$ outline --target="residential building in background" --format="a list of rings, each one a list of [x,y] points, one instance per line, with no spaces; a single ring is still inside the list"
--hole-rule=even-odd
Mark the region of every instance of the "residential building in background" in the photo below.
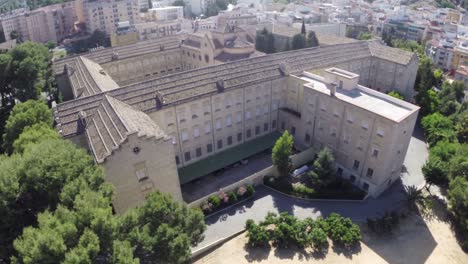
[[[11,32],[17,32],[21,39],[31,41],[44,43],[50,41],[58,42],[73,33],[74,27],[74,23],[78,19],[75,2],[67,2],[48,6],[31,11],[28,9],[18,9],[6,14],[0,15],[0,21],[6,41],[11,40]]]
[[[83,10],[86,23],[86,28],[88,33],[92,33],[96,30],[100,30],[110,36],[117,28],[119,22],[127,21],[132,25],[139,22],[139,1],[137,0],[84,0],[83,5]]]
[[[119,22],[119,23],[116,30],[111,35],[111,46],[113,47],[125,45],[134,44],[138,42],[139,40],[139,34],[135,27],[131,25],[128,21],[124,21],[126,22]]]

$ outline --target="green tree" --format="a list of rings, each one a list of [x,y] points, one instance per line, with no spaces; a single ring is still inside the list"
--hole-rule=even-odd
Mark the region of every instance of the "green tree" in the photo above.
[[[27,126],[16,140],[14,141],[13,146],[14,151],[18,153],[23,153],[27,146],[29,145],[38,143],[43,140],[50,139],[59,139],[60,135],[52,128],[48,124],[41,122],[31,126]]]
[[[8,100],[13,93],[13,91],[11,85],[11,79],[12,75],[11,68],[12,58],[10,54],[8,53],[4,53],[6,54],[0,54],[0,92],[1,106],[6,108]]]
[[[437,185],[446,184],[448,181],[446,164],[438,158],[436,157],[430,157],[426,162],[422,168],[422,171],[427,185],[428,184],[429,184],[428,188],[433,184]]]
[[[450,207],[449,208],[452,213],[453,214],[458,228],[461,232],[462,241],[462,245],[464,249],[468,249],[468,179],[461,177],[456,177],[450,184],[448,193],[449,203]]]
[[[394,90],[393,90],[389,92],[388,95],[401,100],[404,100],[404,96],[402,95],[398,92]]]
[[[306,47],[306,39],[304,35],[300,34],[297,34],[293,36],[292,43],[292,50],[302,49]]]
[[[346,247],[351,247],[357,244],[361,239],[361,233],[359,227],[355,224],[353,224],[350,218],[346,218],[342,217],[338,214],[332,213],[326,220],[330,228],[329,231],[329,236],[333,242],[342,245]]]
[[[468,111],[467,111],[460,113],[458,117],[458,121],[455,125],[455,128],[458,140],[461,143],[468,143]]]
[[[53,77],[50,70],[50,65],[51,55],[48,49],[45,45],[28,41],[20,45],[17,45],[10,53],[12,57],[11,67],[11,71],[13,74],[11,80],[12,80],[11,85],[14,89],[14,94],[15,98],[23,102],[29,99],[37,99],[41,92],[47,91],[51,89]]]
[[[157,191],[152,193],[148,196],[145,204],[140,207],[128,211],[120,220],[117,236],[122,240],[128,240],[135,248],[135,255],[143,262],[156,259],[163,263],[183,263],[188,261],[191,255],[191,247],[201,241],[205,228],[204,218],[202,212],[198,209],[190,209],[186,206],[173,200],[169,195],[161,193]]]
[[[134,258],[134,249],[128,241],[123,241],[115,240],[113,244],[113,250],[111,262],[113,264],[139,264],[140,262],[138,258]]]
[[[48,41],[46,44],[47,48],[50,50],[54,49],[57,45],[58,44],[54,41]]]
[[[306,34],[306,29],[304,19],[302,21],[301,34],[304,35]]]
[[[335,180],[335,171],[336,173],[335,161],[332,152],[325,146],[319,153],[316,159],[313,164],[313,170],[308,174],[314,184],[321,186],[326,186]]]
[[[309,31],[308,35],[307,36],[307,47],[315,47],[319,46],[319,42],[314,31]]]
[[[358,36],[358,39],[361,40],[368,40],[372,39],[372,34],[369,32],[360,32]]]
[[[272,153],[272,162],[276,167],[281,177],[282,176],[287,176],[290,171],[292,167],[290,156],[292,152],[293,142],[293,138],[287,130],[286,130],[280,138],[276,142],[273,148]]]
[[[19,33],[15,30],[14,30],[10,32],[10,38],[13,39],[19,39],[20,37]]]
[[[15,106],[6,122],[5,128],[5,132],[3,136],[3,147],[7,153],[12,153],[13,149],[13,143],[23,131],[26,127],[34,125],[42,122],[51,127],[54,121],[52,111],[48,108],[46,104],[40,101],[31,100],[21,103]]]
[[[453,126],[453,122],[449,118],[444,116],[439,113],[435,113],[424,117],[421,122],[423,128],[425,132],[427,141],[430,146],[434,146],[438,141],[445,140],[449,142],[452,142],[456,140],[455,133]]]
[[[406,201],[409,208],[415,209],[417,208],[417,204],[423,204],[426,199],[423,194],[422,191],[422,189],[418,189],[416,186],[412,185],[410,186],[405,186]]]
[[[321,251],[325,251],[323,250],[328,249],[329,245],[326,233],[325,232],[325,231],[320,228],[314,228],[311,233],[310,235],[311,237],[312,244],[315,250],[320,252]]]
[[[265,53],[270,54],[275,52],[274,44],[275,42],[274,35],[265,28],[264,29],[256,34],[256,40],[255,45],[256,43],[256,49],[260,51]]]

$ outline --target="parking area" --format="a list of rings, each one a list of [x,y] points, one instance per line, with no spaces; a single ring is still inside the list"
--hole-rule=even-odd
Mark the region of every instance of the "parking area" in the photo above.
[[[205,176],[196,180],[185,184],[181,186],[183,198],[185,202],[189,203],[212,193],[218,191],[222,188],[232,184],[241,180],[272,165],[271,156],[271,150],[269,149],[246,159],[246,165],[239,162],[236,163],[223,169]]]

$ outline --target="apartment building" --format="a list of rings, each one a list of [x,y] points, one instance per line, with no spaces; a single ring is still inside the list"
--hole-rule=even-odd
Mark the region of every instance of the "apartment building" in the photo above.
[[[454,47],[456,44],[454,40],[446,39],[434,39],[426,43],[426,55],[434,62],[435,66],[440,68],[444,70],[451,70],[454,56]]]
[[[143,202],[147,193],[155,189],[172,194],[176,199],[181,200],[180,184],[186,183],[271,147],[280,132],[287,129],[293,134],[298,149],[329,147],[334,151],[339,167],[338,173],[354,182],[357,186],[376,196],[398,177],[419,108],[362,86],[372,84],[383,88],[405,90],[407,85],[413,87],[419,61],[415,54],[367,42],[350,43],[279,53],[184,71],[174,71],[176,67],[182,68],[184,61],[180,46],[158,43],[139,43],[60,60],[54,65],[59,85],[69,84],[76,99],[57,105],[54,110],[57,129],[62,136],[89,149],[98,164],[106,169],[106,178],[117,188],[113,206],[120,213]],[[139,72],[155,66],[159,63],[165,70],[172,69],[172,74],[160,77],[152,75],[142,79],[133,79]],[[131,69],[132,73],[118,81],[112,80]],[[111,72],[111,68],[118,69],[123,64],[125,70]]]
[[[116,30],[119,22],[128,21],[132,25],[139,22],[139,0],[84,0],[83,5],[83,10],[88,33],[92,33],[96,30],[102,31],[109,35]]]
[[[142,20],[150,22],[163,21],[167,21],[178,20],[183,19],[183,7],[181,6],[167,6],[165,7],[152,8],[147,11],[148,12],[142,13]]]
[[[44,43],[50,41],[58,42],[62,40],[73,32],[75,22],[78,19],[76,11],[76,6],[75,2],[67,2],[48,6],[31,11],[27,9],[18,9],[4,15],[0,16],[0,21],[6,40],[11,40],[10,36],[13,31],[17,32],[22,39],[31,41]]]

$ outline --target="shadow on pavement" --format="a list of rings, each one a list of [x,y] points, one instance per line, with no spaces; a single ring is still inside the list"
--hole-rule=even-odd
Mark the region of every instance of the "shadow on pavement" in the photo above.
[[[437,244],[425,222],[422,214],[419,212],[413,212],[401,220],[399,226],[389,235],[382,235],[380,236],[372,232],[365,226],[361,228],[363,236],[363,243],[387,262],[391,264],[396,263],[405,263],[420,264],[425,263],[437,245]]]

